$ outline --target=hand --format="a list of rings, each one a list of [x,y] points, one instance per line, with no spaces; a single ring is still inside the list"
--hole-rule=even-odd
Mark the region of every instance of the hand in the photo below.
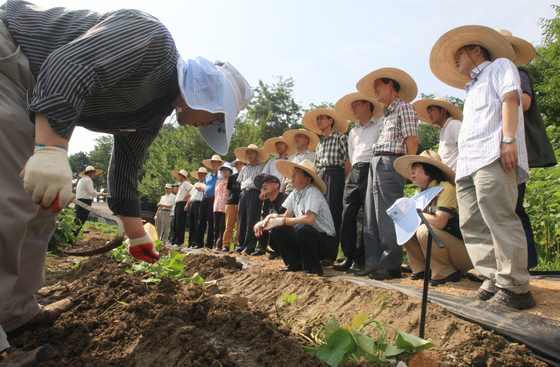
[[[157,221],[157,217],[158,218],[156,214],[154,217],[154,221]]]
[[[159,260],[160,256],[158,252],[155,249],[153,241],[151,237],[147,233],[145,236],[137,239],[130,239],[129,251],[130,255],[136,259],[145,261],[149,263],[154,263]]]
[[[275,213],[267,215],[264,219],[264,223],[265,222],[269,219],[271,218],[275,218],[279,217],[279,214]]]
[[[518,164],[518,154],[517,147],[516,143],[512,143],[508,144],[502,143],[501,146],[501,153],[500,155],[502,166],[505,172],[513,172]]]
[[[264,226],[265,220],[263,220],[259,222],[253,227],[254,232],[256,237],[259,238],[262,236],[264,230]]]
[[[272,217],[274,218],[269,218],[269,219],[265,221],[265,225],[264,229],[268,231],[269,231],[274,228],[284,225],[284,222],[285,218],[283,217]]]
[[[107,193],[102,193],[98,196],[107,197],[110,195]]]
[[[43,209],[49,209],[53,212],[58,212],[68,205],[74,196],[72,192],[72,172],[68,160],[67,151],[62,148],[51,146],[35,147],[34,153],[29,159],[20,175],[24,182],[24,188],[26,192],[32,196],[32,200],[39,205]]]

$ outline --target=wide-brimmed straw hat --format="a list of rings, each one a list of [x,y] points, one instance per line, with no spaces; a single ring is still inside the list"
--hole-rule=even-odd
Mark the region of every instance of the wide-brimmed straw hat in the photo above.
[[[358,122],[357,121],[354,116],[352,108],[352,103],[359,100],[370,102],[374,106],[373,115],[376,119],[380,119],[383,113],[383,110],[385,106],[384,104],[371,96],[367,96],[361,93],[355,92],[356,93],[351,93],[339,99],[336,103],[334,109],[338,112],[345,118],[350,121]]]
[[[299,168],[305,171],[310,174],[313,178],[313,184],[318,187],[323,195],[327,193],[327,189],[326,185],[316,172],[316,166],[310,161],[306,159],[299,163],[297,163],[285,160],[280,160],[276,162],[276,168],[282,176],[290,178],[292,174],[294,168]]]
[[[418,93],[418,89],[416,83],[412,77],[401,69],[387,67],[389,68],[384,68],[378,69],[368,74],[358,81],[356,87],[359,93],[369,96],[377,100],[377,97],[373,85],[376,79],[387,78],[397,81],[400,85],[400,89],[398,95],[400,99],[406,102],[412,102],[416,97]]]
[[[183,169],[179,170],[181,171],[172,170],[171,173],[175,178],[179,179],[179,175],[180,175],[184,176],[189,183],[191,182],[188,178],[188,173]]]
[[[286,153],[287,151],[288,156],[290,156],[296,153],[297,152],[295,148],[290,146],[284,138],[283,136],[279,136],[281,137],[276,137],[268,139],[264,144],[263,147],[270,155],[277,156],[279,155],[276,150],[276,143],[285,143],[288,147]]]
[[[426,150],[419,155],[407,155],[399,158],[395,160],[394,165],[395,170],[404,177],[411,181],[411,173],[412,165],[416,163],[424,163],[432,165],[439,169],[443,172],[444,176],[448,182],[454,185],[455,179],[455,172],[448,166],[443,163],[439,154],[434,151],[430,150]]]
[[[96,169],[92,166],[87,166],[86,169],[78,174],[79,177],[84,177],[86,173],[90,172],[95,171],[95,176],[99,175],[99,174],[103,173],[103,170],[97,169]]]
[[[341,133],[345,133],[348,128],[348,120],[340,114],[334,109],[318,109],[307,112],[302,119],[302,124],[308,129],[316,133],[317,134],[322,135],[322,131],[318,128],[316,120],[317,116],[325,115],[329,116],[334,119],[333,130]]]
[[[536,50],[534,46],[528,42],[518,37],[514,37],[510,31],[503,29],[496,29],[497,32],[501,34],[509,41],[512,46],[514,50],[515,56],[515,64],[518,66],[526,64],[530,62],[535,58],[536,54]]]
[[[218,161],[220,162],[220,166],[224,164],[226,162],[224,161],[223,161],[219,155],[213,155],[211,159],[207,159],[202,161],[203,164],[207,167],[211,169],[212,169],[212,165],[211,162],[214,161]]]
[[[320,139],[318,135],[312,131],[304,129],[295,129],[293,130],[289,130],[284,133],[283,137],[288,145],[288,146],[296,150],[294,140],[295,136],[299,134],[307,136],[309,139],[308,148],[310,151],[314,151],[319,143]]]
[[[232,163],[231,161],[231,166],[237,170],[238,171],[240,170],[236,168],[239,163],[247,164],[245,162],[241,161],[240,160],[236,158]]]
[[[197,170],[199,171],[194,171],[190,172],[190,175],[196,179],[198,180],[198,174],[201,173],[208,174],[207,169],[205,167],[201,167]]]
[[[487,49],[490,54],[491,61],[501,58],[506,58],[515,63],[515,54],[513,48],[506,38],[494,29],[488,27],[476,25],[469,25],[455,28],[441,36],[432,48],[430,56],[430,67],[435,76],[444,83],[456,88],[464,89],[466,84],[471,80],[470,77],[459,74],[455,64],[455,55],[460,48],[469,45],[478,45]]]
[[[261,148],[254,144],[251,144],[247,147],[241,147],[234,149],[234,153],[237,159],[242,162],[247,164],[248,162],[247,161],[246,154],[248,150],[252,150],[257,152],[258,156],[257,160],[263,163],[267,161],[269,157],[269,154],[265,149]]]
[[[412,104],[418,114],[419,120],[427,123],[432,124],[427,111],[428,107],[433,105],[445,108],[448,112],[451,118],[461,121],[463,120],[463,114],[462,110],[458,107],[449,102],[443,97],[435,97],[432,99],[424,99],[417,101]]]

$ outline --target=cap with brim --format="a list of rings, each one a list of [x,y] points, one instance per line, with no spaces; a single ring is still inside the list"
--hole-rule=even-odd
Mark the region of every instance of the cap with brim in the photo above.
[[[86,173],[88,173],[94,171],[95,171],[95,176],[99,175],[99,174],[103,173],[103,170],[97,169],[96,169],[92,166],[87,166],[86,169],[78,174],[79,177],[84,177]]]
[[[534,46],[528,42],[518,37],[514,37],[510,31],[503,29],[496,29],[496,31],[503,35],[510,43],[514,49],[515,57],[515,64],[518,66],[526,64],[531,62],[536,56],[536,50]]]
[[[212,169],[212,165],[211,162],[214,161],[218,161],[220,162],[220,166],[224,164],[225,162],[225,161],[221,159],[222,158],[218,155],[213,155],[211,159],[207,159],[202,161],[203,165],[204,165],[209,168]]]
[[[248,164],[246,156],[247,151],[250,150],[256,151],[258,155],[257,160],[263,163],[267,161],[269,157],[269,153],[264,149],[262,148],[258,148],[258,146],[254,144],[251,144],[247,147],[241,147],[234,149],[234,153],[238,160],[242,162]]]
[[[194,171],[190,172],[190,175],[196,179],[198,180],[198,175],[199,173],[208,174],[206,167],[200,167],[198,171]]]
[[[295,136],[299,134],[307,136],[309,139],[308,147],[307,147],[310,151],[314,151],[319,143],[320,139],[318,135],[312,131],[304,129],[295,129],[293,130],[289,130],[284,133],[283,137],[288,145],[295,150],[295,144],[294,142]]]
[[[277,184],[281,185],[280,181],[277,176],[265,174],[260,174],[254,178],[254,183],[255,185],[259,190],[262,189],[262,184],[266,181],[270,181]]]
[[[440,186],[436,186],[420,193],[410,198],[399,198],[386,212],[393,221],[395,226],[397,241],[398,245],[402,245],[412,238],[419,226],[421,221],[416,209],[424,210],[429,203],[444,189]]]
[[[348,128],[348,120],[340,114],[334,109],[317,109],[308,112],[303,116],[302,122],[303,126],[317,134],[322,135],[322,131],[318,128],[316,120],[317,117],[323,115],[329,116],[334,119],[334,123],[333,130],[341,133],[345,133]]]
[[[285,160],[280,160],[276,162],[276,168],[282,176],[290,178],[292,174],[294,168],[299,168],[305,171],[310,174],[313,178],[313,184],[319,188],[323,195],[327,193],[327,189],[326,185],[316,172],[316,166],[310,161],[306,159],[299,163],[297,163]]]
[[[400,89],[398,93],[399,98],[404,101],[410,103],[416,98],[418,91],[417,85],[412,77],[401,69],[395,68],[381,68],[370,73],[363,77],[356,85],[358,92],[367,96],[370,96],[375,99],[377,98],[373,85],[376,79],[387,78],[397,81],[400,85]]]
[[[173,187],[177,187],[181,186],[181,182],[177,182],[172,185]]]
[[[276,147],[276,143],[285,143],[287,146],[287,150],[286,152],[288,156],[290,156],[296,153],[296,149],[288,145],[288,144],[282,136],[281,137],[277,137],[268,139],[264,144],[263,147],[270,155],[276,156],[280,155],[277,152]]]
[[[165,187],[166,188],[172,189],[174,187],[170,184],[166,184]]]
[[[218,171],[221,172],[224,168],[229,169],[233,174],[233,170],[234,170],[231,165],[231,163],[227,162],[226,161],[223,165],[218,168]]]
[[[426,150],[419,155],[408,155],[397,158],[394,163],[394,167],[397,172],[409,180],[411,180],[411,171],[413,163],[424,163],[429,164],[439,169],[443,172],[444,176],[448,182],[454,185],[455,183],[455,172],[448,166],[443,163],[439,154],[434,151]]]
[[[189,107],[196,110],[203,110],[212,113],[224,113],[225,123],[213,123],[205,127],[199,126],[199,131],[206,143],[219,154],[227,154],[237,115],[250,101],[255,96],[250,86],[240,73],[230,63],[215,64],[201,57],[194,59],[185,60],[179,55],[177,66],[179,85],[182,97]]]
[[[184,170],[183,169],[179,171],[173,170],[172,169],[171,173],[175,178],[179,179],[179,175],[180,175],[184,176],[186,180],[190,183],[191,182],[188,178],[188,173]]]
[[[445,108],[448,112],[451,118],[461,121],[463,120],[463,113],[461,109],[447,101],[445,98],[440,97],[436,97],[432,99],[424,99],[414,102],[412,105],[415,109],[419,118],[419,120],[429,124],[432,124],[427,110],[429,106],[433,105]]]
[[[374,98],[357,92],[348,94],[337,101],[335,105],[334,109],[338,112],[345,118],[350,121],[358,122],[354,115],[352,107],[352,103],[360,100],[370,102],[374,108],[373,113],[373,117],[377,119],[381,119],[385,105],[381,102]]]
[[[490,55],[491,61],[501,58],[506,58],[515,63],[515,54],[513,48],[506,38],[496,31],[488,27],[475,25],[468,25],[455,28],[441,36],[432,48],[430,56],[430,67],[435,76],[440,80],[446,84],[459,89],[464,89],[466,84],[471,80],[470,77],[459,74],[455,62],[455,56],[458,50],[463,47],[469,45],[478,45],[487,49]]]
[[[240,160],[236,158],[232,163],[231,161],[232,168],[233,166],[236,170],[240,171],[237,169],[237,165],[240,163],[246,164],[244,163],[246,162],[240,161]]]

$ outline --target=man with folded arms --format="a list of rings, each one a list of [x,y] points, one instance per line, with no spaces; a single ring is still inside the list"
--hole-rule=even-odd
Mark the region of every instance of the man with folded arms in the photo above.
[[[319,137],[314,132],[304,129],[287,130],[283,135],[283,137],[288,146],[295,149],[295,154],[290,156],[289,160],[296,163],[300,163],[305,159],[314,162],[316,153],[314,151],[319,141]],[[294,189],[291,184],[290,177],[285,177],[282,183],[281,192],[284,192],[289,195]]]

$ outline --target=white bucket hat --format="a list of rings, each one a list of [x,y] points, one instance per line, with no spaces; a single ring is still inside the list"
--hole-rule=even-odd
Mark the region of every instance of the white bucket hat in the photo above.
[[[181,95],[189,107],[193,109],[207,111],[211,113],[225,113],[225,124],[213,123],[205,127],[199,126],[199,131],[206,143],[219,154],[227,154],[236,118],[238,114],[250,101],[254,96],[253,90],[240,73],[229,63],[215,64],[201,57],[185,61],[180,55],[177,62],[178,77]]]
[[[415,233],[421,222],[420,218],[417,213],[416,209],[424,210],[429,203],[444,189],[440,186],[436,186],[426,190],[410,198],[399,198],[386,212],[393,221],[395,226],[398,245],[402,245],[408,241]]]

